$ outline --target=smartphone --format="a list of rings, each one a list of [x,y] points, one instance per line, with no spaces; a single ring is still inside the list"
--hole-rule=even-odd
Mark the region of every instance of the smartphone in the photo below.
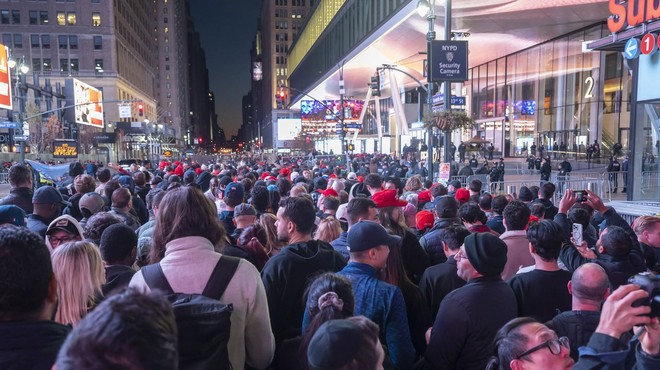
[[[585,202],[587,199],[587,192],[584,190],[574,190],[574,192],[578,199],[576,200],[579,202]]]
[[[574,242],[576,246],[580,246],[582,244],[583,238],[582,240],[583,231],[583,227],[582,225],[577,223],[573,223],[572,226],[572,236],[574,240]]]

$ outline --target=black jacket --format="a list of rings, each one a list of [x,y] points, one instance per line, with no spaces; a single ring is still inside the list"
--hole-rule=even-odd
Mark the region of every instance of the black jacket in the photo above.
[[[595,331],[599,323],[600,315],[600,311],[567,311],[559,314],[545,324],[546,326],[555,331],[559,337],[565,336],[569,338],[571,353],[572,358],[577,361],[579,356],[578,352],[578,348],[587,345],[591,336]]]
[[[127,287],[136,271],[129,266],[119,265],[110,265],[105,268],[106,279],[106,283],[102,286],[102,290],[104,297],[115,290],[119,290],[125,287]]]
[[[15,205],[23,209],[26,215],[33,213],[33,205],[32,200],[33,194],[33,190],[29,188],[12,188],[7,196],[1,199],[0,200],[0,205]]]
[[[306,297],[304,293],[308,285],[321,272],[336,272],[342,270],[346,265],[345,259],[328,244],[317,240],[311,240],[305,243],[298,243],[286,246],[276,255],[269,259],[261,273],[268,301],[270,318],[274,336],[278,345],[282,340],[300,336]]]
[[[424,271],[430,266],[430,259],[428,254],[421,246],[416,236],[411,231],[407,230],[401,241],[401,257],[407,274],[409,278],[414,284],[418,284]]]
[[[7,370],[22,370],[26,369],[37,370],[50,370],[55,361],[59,350],[72,328],[52,321],[37,321],[35,322],[6,322],[0,323],[0,369]]]
[[[429,308],[432,317],[435,318],[441,303],[445,296],[452,291],[465,285],[465,281],[457,275],[457,266],[454,257],[450,256],[447,261],[427,268],[420,281],[419,287]]]
[[[533,204],[542,204],[545,208],[544,220],[545,219],[552,220],[558,212],[558,208],[555,206],[553,204],[550,200],[541,198],[539,198],[528,204],[530,209]]]
[[[431,266],[446,261],[446,257],[441,242],[440,231],[451,224],[458,225],[462,225],[460,219],[456,218],[451,218],[449,219],[436,219],[433,228],[421,237],[419,241],[420,245],[425,249],[430,258]]]
[[[442,302],[436,317],[426,355],[427,369],[442,369],[483,370],[494,351],[493,340],[498,330],[509,321],[517,316],[516,300],[513,291],[499,276],[473,279],[466,285],[449,293]]]

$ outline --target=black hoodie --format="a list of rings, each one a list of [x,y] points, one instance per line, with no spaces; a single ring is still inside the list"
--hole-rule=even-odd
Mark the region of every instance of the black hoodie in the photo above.
[[[72,328],[52,321],[35,321],[33,322],[8,322],[0,323],[0,369],[11,370],[15,369],[50,370],[55,361],[59,350]]]
[[[301,329],[306,298],[304,294],[307,287],[316,276],[324,272],[336,272],[342,270],[346,265],[345,259],[328,244],[322,241],[311,240],[307,242],[296,243],[285,247],[276,255],[270,258],[264,267],[261,274],[267,297],[272,328],[277,345],[283,340],[292,338],[301,335]]]

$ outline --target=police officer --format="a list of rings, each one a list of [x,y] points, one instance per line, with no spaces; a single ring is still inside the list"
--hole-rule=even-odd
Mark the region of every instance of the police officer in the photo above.
[[[458,148],[460,158],[460,162],[463,163],[465,162],[466,147],[464,143],[462,141]]]
[[[609,177],[610,185],[613,193],[617,193],[618,183],[618,174],[621,170],[621,165],[618,161],[616,157],[612,156],[610,159],[610,163],[607,169]]]
[[[565,180],[566,182],[569,178],[569,174],[572,170],[572,167],[570,163],[565,156],[563,159],[561,163],[559,164],[558,168],[559,172],[557,177],[558,183],[558,191],[560,194],[564,192],[564,188]]]
[[[478,160],[476,159],[476,155],[473,154],[471,160],[470,158],[469,164],[472,169],[476,169],[478,166]]]
[[[501,157],[499,161],[499,164],[497,164],[498,170],[498,180],[500,183],[500,191],[504,190],[503,189],[503,185],[505,170],[505,166],[504,159]]]
[[[535,157],[533,155],[529,155],[526,161],[527,161],[528,166],[528,170],[530,170],[530,174],[532,174],[534,170]]]
[[[493,165],[490,170],[489,177],[491,185],[491,192],[494,193],[497,187],[497,181],[498,183],[500,177],[499,172],[499,167],[497,163],[493,163]]]
[[[541,172],[541,182],[543,183],[549,181],[550,179],[551,174],[552,170],[551,163],[549,155],[548,157],[546,157],[540,170]]]

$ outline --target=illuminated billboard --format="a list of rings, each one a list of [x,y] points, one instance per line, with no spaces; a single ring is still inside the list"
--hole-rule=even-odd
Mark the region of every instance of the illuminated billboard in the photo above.
[[[278,119],[277,128],[277,140],[281,141],[290,140],[295,140],[298,136],[302,130],[302,123],[301,119]]]
[[[339,121],[340,113],[340,100],[326,100],[322,102],[313,100],[301,100],[301,112],[303,121]],[[363,101],[359,100],[344,100],[344,121],[357,121],[363,108]]]
[[[101,91],[77,79],[66,80],[67,96],[73,96],[73,103],[74,107],[72,120],[78,124],[88,125],[100,128],[104,127],[102,95]]]
[[[11,73],[8,62],[9,50],[4,44],[0,44],[0,108],[12,110],[12,102],[11,79]]]

